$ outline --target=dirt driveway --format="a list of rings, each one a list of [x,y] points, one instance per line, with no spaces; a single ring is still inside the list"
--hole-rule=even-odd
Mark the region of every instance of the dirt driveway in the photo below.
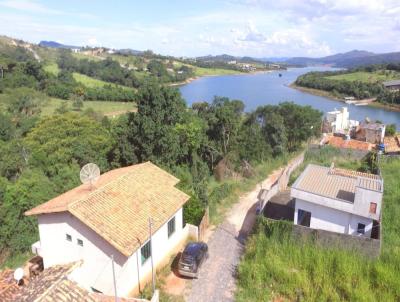
[[[204,264],[200,271],[199,277],[191,282],[190,286],[186,286],[184,295],[187,302],[200,302],[204,301],[211,302],[217,302],[234,301],[234,292],[236,288],[235,278],[237,265],[243,252],[244,243],[256,220],[256,209],[260,188],[259,184],[256,188],[242,196],[237,204],[236,203],[228,213],[223,223],[216,227],[208,242],[210,258]],[[273,172],[262,184],[262,188],[269,189],[279,176],[282,170],[282,168]]]

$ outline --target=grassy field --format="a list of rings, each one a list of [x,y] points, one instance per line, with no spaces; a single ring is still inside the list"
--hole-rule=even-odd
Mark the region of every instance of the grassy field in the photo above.
[[[74,72],[73,75],[73,77],[77,82],[82,84],[87,87],[93,88],[102,87],[105,85],[110,85],[110,83],[97,79],[90,77],[86,75]]]
[[[398,233],[400,222],[398,218],[400,214],[400,159],[394,159],[389,162],[383,163],[381,167],[385,182],[383,210],[383,240],[381,257],[374,260],[367,259],[353,252],[333,249],[326,249],[316,246],[310,242],[306,243],[294,242],[290,235],[291,222],[272,223],[265,220],[259,221],[257,229],[247,243],[244,257],[239,266],[239,273],[238,290],[236,294],[236,301],[363,301],[400,301],[400,237]],[[337,158],[340,156],[329,150],[328,154],[315,154],[307,160],[325,163],[333,156]],[[356,161],[349,164],[344,160],[344,166],[353,168],[358,165]]]
[[[221,182],[217,182],[214,177],[211,177],[208,185],[209,207],[210,222],[215,225],[222,222],[227,212],[239,199],[242,194],[251,190],[256,187],[258,183],[263,180],[272,172],[278,168],[284,166],[291,159],[298,155],[300,153],[294,153],[288,155],[269,159],[254,167],[254,176],[250,178],[228,179]]]
[[[195,74],[195,76],[211,76],[224,75],[228,75],[241,74],[242,72],[234,70],[225,69],[217,68],[205,68],[194,66],[193,66]]]
[[[133,110],[137,107],[134,103],[124,102],[117,102],[95,101],[85,101],[82,110],[85,110],[90,108],[97,112],[102,114],[106,114],[114,112],[121,112],[126,111]],[[71,101],[66,101],[59,99],[52,98],[45,102],[41,114],[45,116],[54,114],[56,109],[60,107],[65,101],[68,109],[72,109]]]
[[[327,77],[327,78],[336,80],[357,81],[372,83],[380,82],[397,79],[400,79],[400,73],[395,71],[385,70],[379,70],[381,71],[370,72],[366,72],[362,71],[331,76]]]
[[[103,114],[107,114],[115,112],[122,112],[131,110],[135,110],[136,106],[135,103],[125,102],[117,102],[95,101],[85,101],[82,110],[88,109],[90,108],[99,113]],[[49,98],[44,100],[42,104],[41,111],[41,115],[46,116],[54,114],[56,109],[58,108],[65,102],[67,109],[72,109],[71,103],[72,102],[54,98]],[[0,110],[6,110],[6,105],[4,99],[4,97],[0,94]]]
[[[183,65],[185,65],[191,68],[193,68],[195,75],[196,76],[209,76],[226,75],[238,74],[242,73],[239,71],[217,68],[207,68],[199,67],[188,64],[184,64],[180,62],[176,61],[174,61],[174,67],[178,67],[178,68]]]

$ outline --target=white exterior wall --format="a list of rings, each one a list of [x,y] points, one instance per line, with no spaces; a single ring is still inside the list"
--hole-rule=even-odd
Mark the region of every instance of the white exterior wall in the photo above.
[[[327,121],[330,122],[331,128],[332,126],[332,131],[335,132],[345,130],[349,128],[349,112],[347,111],[347,107],[343,107],[340,111],[336,110],[338,111],[327,112]]]
[[[294,224],[297,224],[298,214],[299,209],[311,212],[310,228],[319,229],[340,233],[346,234],[357,235],[362,236],[362,234],[357,234],[357,229],[358,223],[362,223],[366,225],[365,229],[365,233],[363,236],[370,237],[372,228],[373,220],[349,213],[326,207],[312,203],[296,198],[295,205]]]
[[[130,257],[124,256],[101,237],[81,222],[68,212],[46,214],[38,216],[40,240],[41,246],[41,254],[44,260],[44,264],[46,268],[57,264],[64,264],[74,261],[83,260],[83,264],[72,272],[69,277],[88,290],[91,290],[92,287],[106,294],[114,295],[113,285],[111,259],[112,254],[114,257],[118,296],[127,296],[138,284],[138,278],[137,259],[139,262],[139,277],[141,280],[147,277],[151,272],[151,263],[150,258],[141,266],[141,259],[140,248]],[[187,234],[183,231],[182,222],[182,208],[175,213],[175,233],[168,239],[168,221],[158,230],[154,231],[153,238],[153,254],[155,266],[163,261],[177,246],[181,242],[185,239]],[[72,235],[72,242],[66,241],[66,234]],[[83,239],[83,248],[77,244],[77,239]]]

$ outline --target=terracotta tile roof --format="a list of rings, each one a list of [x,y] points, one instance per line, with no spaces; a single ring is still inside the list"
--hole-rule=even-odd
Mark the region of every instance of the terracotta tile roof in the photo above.
[[[7,270],[0,272],[0,301],[3,302],[88,302],[115,302],[114,296],[108,296],[98,293],[93,293],[81,288],[75,281],[68,279],[68,275],[80,264],[76,262],[65,265],[59,265],[48,268],[38,275],[32,278],[24,285],[18,286],[13,279],[13,270]],[[119,297],[119,302],[143,302],[148,300],[131,298],[123,298]]]
[[[59,265],[48,268],[38,275],[30,279],[28,285],[18,286],[18,292],[9,300],[0,300],[6,302],[10,301],[17,302],[41,302],[72,301],[95,302],[95,300],[89,298],[89,293],[79,287],[78,285],[67,279],[67,275],[76,267],[77,263],[71,263],[66,265]]]
[[[152,217],[154,231],[158,230],[164,223],[180,209],[190,197],[173,186],[180,180],[149,162],[111,171],[102,175],[96,184],[96,188],[91,191],[88,185],[82,185],[62,195],[27,212],[26,215],[33,215],[63,211],[68,211],[101,236],[123,254],[129,256],[142,244],[148,239],[148,218]]]
[[[15,295],[19,292],[20,288],[14,279],[13,275],[14,271],[10,269],[6,269],[6,270],[0,272],[0,301],[14,301],[14,299]]]
[[[370,151],[373,147],[374,145],[368,142],[366,142],[350,139],[351,140],[346,140],[341,137],[331,136],[330,136],[326,139],[328,143],[328,144],[338,148],[346,148],[360,150]]]
[[[330,198],[350,202],[354,202],[354,196],[357,185],[371,190],[382,191],[382,183],[381,178],[377,175],[343,169],[331,168],[310,164],[304,171],[292,187],[301,190],[311,193]]]
[[[385,152],[390,153],[395,153],[400,152],[400,135],[395,135],[397,136],[390,137],[386,137],[384,138]]]

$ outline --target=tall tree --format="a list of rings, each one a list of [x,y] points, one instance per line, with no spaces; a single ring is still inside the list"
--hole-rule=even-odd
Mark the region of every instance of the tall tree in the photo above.
[[[27,135],[26,142],[32,154],[33,165],[40,167],[50,175],[56,175],[59,170],[64,166],[76,163],[81,166],[89,162],[93,162],[99,165],[102,170],[109,169],[108,156],[114,145],[114,141],[109,132],[101,124],[101,123],[86,116],[71,112],[61,115],[56,115],[43,120]]]
[[[154,81],[150,81],[143,86],[138,92],[137,112],[134,116],[134,125],[130,137],[131,142],[135,147],[139,161],[151,160],[155,162],[160,162],[168,165],[175,163],[180,154],[179,138],[178,133],[174,131],[176,124],[183,122],[186,111],[186,107],[185,102],[177,89],[163,86]]]

